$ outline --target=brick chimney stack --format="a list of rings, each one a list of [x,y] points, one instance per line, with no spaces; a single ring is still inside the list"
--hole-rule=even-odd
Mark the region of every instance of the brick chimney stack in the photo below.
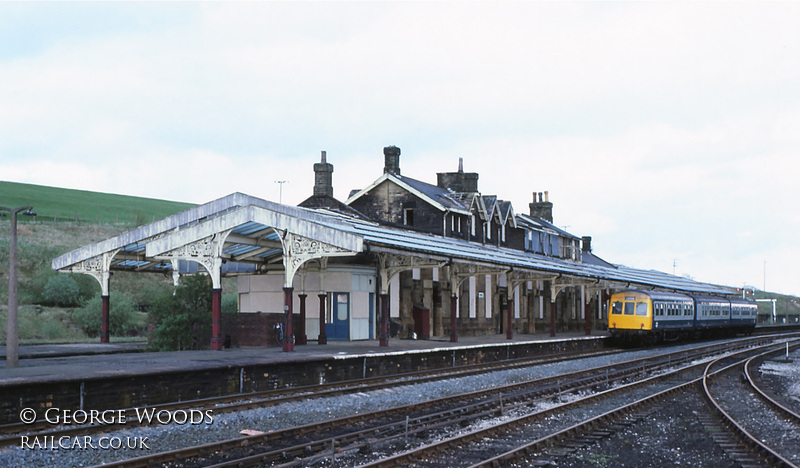
[[[384,148],[383,153],[384,151],[385,161],[384,173],[390,173],[399,176],[400,174],[399,160],[401,152],[400,148],[393,146],[389,146]]]
[[[549,201],[549,194],[546,190],[545,192],[533,192],[533,202],[529,204],[530,212],[530,216],[539,218],[552,223],[553,221],[553,203]]]
[[[314,163],[315,183],[313,193],[314,196],[328,196],[333,197],[332,177],[333,165],[326,162],[326,151],[321,151],[321,163]]]
[[[459,157],[458,172],[441,173],[437,173],[437,185],[442,188],[450,189],[454,192],[463,192],[478,193],[478,173],[465,173],[463,169],[463,158]]]

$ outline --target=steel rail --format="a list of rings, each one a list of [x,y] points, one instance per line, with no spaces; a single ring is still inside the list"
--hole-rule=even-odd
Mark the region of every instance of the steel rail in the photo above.
[[[356,392],[370,391],[378,389],[471,375],[500,370],[517,368],[550,363],[564,360],[585,358],[620,353],[616,350],[605,350],[594,352],[582,352],[565,355],[549,354],[544,357],[539,356],[444,368],[436,370],[427,370],[360,379],[348,380],[308,386],[294,387],[188,400],[124,409],[125,423],[61,426],[54,428],[52,423],[43,418],[31,423],[15,423],[0,425],[0,448],[19,444],[23,435],[61,436],[82,435],[119,429],[129,428],[140,425],[137,411],[190,409],[205,408],[220,413],[231,412],[317,398],[322,398]]]
[[[416,413],[429,408],[452,404],[456,401],[473,401],[495,395],[493,399],[471,404],[472,412],[479,415],[461,417],[460,414],[468,410],[463,407],[426,415],[411,420],[412,429],[407,433],[411,434],[454,423],[453,418],[472,419],[482,414],[498,413],[498,408],[512,409],[526,404],[518,401],[543,394],[547,389],[538,388],[520,394],[521,389],[535,385],[550,385],[553,395],[574,390],[576,385],[568,385],[569,379],[581,379],[577,385],[590,387],[613,378],[629,377],[622,368],[628,367],[633,374],[678,365],[687,361],[752,344],[753,339],[746,342],[719,343],[662,355],[658,361],[650,357],[640,358],[585,370],[458,395],[446,397],[426,402],[403,406],[272,432],[266,434],[239,438],[145,456],[106,465],[111,466],[146,466],[202,456],[209,454],[234,450],[244,446],[251,447],[275,440],[296,437],[300,434],[317,433],[334,428],[347,427],[364,421]],[[405,422],[401,421],[353,433],[324,438],[317,441],[279,450],[271,450],[258,455],[247,456],[237,462],[224,462],[218,466],[234,466],[238,463],[263,463],[265,458],[274,460],[286,454],[303,452],[305,456],[316,452],[316,447],[324,447],[334,439],[338,440],[338,450],[343,450],[352,440],[361,438],[375,443],[397,437],[377,436],[377,434],[388,431],[390,426],[396,426]],[[438,422],[430,423],[423,427],[421,421],[438,418]]]
[[[747,361],[744,366],[744,374],[746,379],[750,386],[761,398],[765,402],[774,409],[792,420],[796,424],[800,425],[800,414],[789,408],[767,394],[763,389],[758,386],[752,376],[751,377],[750,367],[753,362],[760,357],[756,356]],[[796,348],[800,345],[796,343],[789,348]],[[776,353],[784,350],[780,349],[776,351]]]
[[[531,423],[540,417],[545,417],[567,408],[584,404],[590,401],[637,388],[693,368],[701,368],[705,364],[695,363],[684,368],[605,391],[546,410],[517,418],[488,427],[450,438],[362,466],[360,468],[369,468],[395,466],[403,466],[425,456],[436,456],[437,453],[480,440],[502,432],[507,432]],[[567,440],[591,431],[614,418],[620,419],[631,412],[668,395],[690,387],[701,381],[701,376],[605,413],[497,456],[479,463],[473,466],[500,466],[513,460],[527,457],[530,453],[539,452]],[[734,354],[745,354],[753,350],[743,350]]]
[[[199,408],[210,409],[217,413],[233,412],[314,398],[321,398],[378,389],[477,374],[492,371],[517,368],[563,361],[618,353],[618,350],[607,351],[581,352],[568,355],[551,354],[540,356],[445,368],[438,371],[428,370],[328,383],[318,385],[295,387],[181,401],[135,408],[124,409],[125,423],[59,426],[54,428],[50,422],[42,419],[30,424],[19,423],[0,425],[0,447],[19,445],[22,436],[36,436],[57,437],[83,435],[129,428],[147,424],[140,424],[137,411],[195,409]],[[710,354],[733,343],[745,346],[771,339],[764,336],[742,339],[731,342],[712,344],[668,354],[664,356],[676,356],[697,350],[705,350]],[[648,361],[647,357],[638,361]]]

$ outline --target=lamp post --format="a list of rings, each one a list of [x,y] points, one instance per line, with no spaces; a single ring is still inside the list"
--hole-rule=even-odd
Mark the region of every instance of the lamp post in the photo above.
[[[18,332],[17,309],[18,305],[17,290],[18,285],[17,276],[17,214],[21,212],[25,215],[35,216],[31,206],[27,206],[16,208],[11,208],[0,206],[0,215],[5,216],[5,212],[10,212],[11,218],[9,252],[9,277],[8,300],[7,327],[6,360],[6,368],[16,368],[18,365]]]

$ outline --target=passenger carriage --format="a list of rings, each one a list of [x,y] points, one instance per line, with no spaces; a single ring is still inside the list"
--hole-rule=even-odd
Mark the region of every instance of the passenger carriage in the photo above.
[[[613,337],[625,340],[638,339],[650,339],[656,341],[675,339],[694,329],[694,302],[690,296],[675,293],[652,291],[627,290],[613,294],[611,300],[611,314],[609,320],[609,331]]]
[[[609,331],[612,337],[621,341],[658,342],[698,336],[732,335],[736,333],[751,334],[755,326],[758,308],[754,302],[738,298],[731,299],[719,296],[706,296],[654,291],[626,290],[612,294],[610,301]]]

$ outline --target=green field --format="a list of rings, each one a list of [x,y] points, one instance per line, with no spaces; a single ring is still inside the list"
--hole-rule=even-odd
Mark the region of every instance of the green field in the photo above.
[[[96,224],[142,225],[168,216],[195,206],[192,204],[146,198],[35,185],[0,181],[0,206],[15,208],[30,205],[34,207],[37,222],[74,222]],[[25,217],[20,217],[20,222],[25,222]]]

